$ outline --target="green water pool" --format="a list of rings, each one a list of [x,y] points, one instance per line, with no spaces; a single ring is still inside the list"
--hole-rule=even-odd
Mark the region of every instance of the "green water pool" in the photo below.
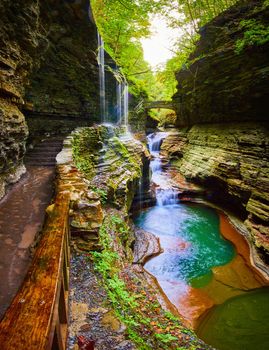
[[[196,287],[201,287],[209,283],[211,278],[211,269],[216,266],[224,265],[231,261],[235,255],[235,251],[233,245],[222,237],[219,230],[219,218],[215,210],[201,205],[196,205],[176,204],[178,205],[158,206],[153,207],[141,212],[134,220],[136,225],[154,234],[160,238],[161,245],[165,252],[147,263],[146,268],[157,277],[165,274],[166,278],[175,280],[184,281]],[[170,244],[171,240],[175,243]]]
[[[228,264],[235,257],[236,252],[232,244],[221,236],[219,217],[216,211],[203,205],[191,204],[176,204],[178,205],[157,206],[141,211],[134,219],[135,224],[139,227],[156,235],[159,239],[164,252],[146,263],[145,268],[156,277],[167,296],[172,302],[176,301],[175,292],[184,295],[184,288],[188,290],[188,286],[197,289],[207,286],[210,282],[212,277],[212,268]],[[230,298],[225,302],[210,309],[202,319],[197,330],[198,335],[207,343],[220,350],[269,350],[269,288],[261,288],[252,291],[250,290],[238,296]],[[180,301],[177,305],[180,312]]]
[[[204,341],[220,350],[269,350],[269,288],[262,288],[254,291],[250,291],[245,294],[231,298],[222,304],[212,308],[201,323],[197,331],[198,334]]]

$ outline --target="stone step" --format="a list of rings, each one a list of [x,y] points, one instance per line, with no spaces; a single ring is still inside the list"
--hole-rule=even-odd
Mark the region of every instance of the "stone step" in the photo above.
[[[56,157],[58,153],[62,150],[63,141],[63,137],[59,138],[53,138],[44,140],[38,144],[32,149],[28,150],[24,159],[26,165],[33,166],[55,166],[56,162]]]
[[[56,162],[54,161],[48,162],[42,161],[44,162],[38,162],[30,161],[26,163],[26,166],[55,166]]]
[[[35,163],[52,162],[56,162],[56,157],[39,157],[37,158],[25,158],[24,161],[26,164],[33,162]]]
[[[50,146],[46,145],[41,145],[37,146],[30,150],[30,152],[39,151],[49,150],[62,149],[62,145],[52,146],[51,144]]]

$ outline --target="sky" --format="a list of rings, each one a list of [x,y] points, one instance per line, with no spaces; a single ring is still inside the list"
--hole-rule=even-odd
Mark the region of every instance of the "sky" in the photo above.
[[[176,39],[180,37],[181,33],[180,29],[173,29],[168,27],[165,19],[159,16],[155,16],[151,18],[151,30],[152,34],[151,37],[141,40],[142,45],[144,53],[144,59],[150,64],[153,69],[156,69],[159,64],[164,63],[174,55],[172,51],[173,45],[176,41]]]

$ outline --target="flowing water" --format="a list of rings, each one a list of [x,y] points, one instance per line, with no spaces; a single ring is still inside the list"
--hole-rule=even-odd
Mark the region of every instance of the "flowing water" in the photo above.
[[[101,119],[102,123],[106,123],[109,122],[108,119],[106,104],[105,82],[105,56],[104,43],[102,38],[100,34],[98,32],[97,36],[98,42],[98,56],[99,76],[99,87],[100,105],[100,109]]]
[[[150,165],[152,175],[151,180],[155,189],[156,201],[155,206],[139,212],[134,218],[135,224],[159,237],[163,253],[145,263],[145,269],[155,276],[164,292],[189,324],[195,327],[200,337],[213,346],[221,350],[269,349],[269,338],[267,334],[269,313],[269,294],[267,288],[260,288],[267,284],[262,277],[252,267],[249,258],[249,247],[242,237],[238,234],[225,217],[215,210],[204,205],[192,203],[180,203],[178,197],[178,190],[171,182],[168,176],[162,169],[163,160],[160,155],[160,148],[162,140],[167,136],[166,132],[148,135],[149,150],[153,158]],[[246,346],[246,338],[251,345]]]
[[[121,125],[122,119],[123,110],[122,103],[122,86],[123,86],[122,82],[119,82],[118,80],[117,85],[117,115],[117,119]]]
[[[127,131],[128,128],[128,123],[129,105],[129,96],[128,85],[125,81],[123,91],[123,123],[122,123],[125,127]]]
[[[106,89],[110,85],[106,86],[105,54],[104,43],[102,38],[98,32],[97,36],[98,42],[98,55],[99,77],[99,87],[100,105],[101,123],[107,124],[112,122],[118,125],[123,125],[127,131],[128,129],[129,100],[128,84],[122,76],[118,69],[114,70],[115,77],[117,76],[119,78],[114,78],[117,80],[116,85],[116,106],[113,107],[114,111],[116,110],[116,122],[114,116],[108,114],[108,106],[113,102],[108,100],[108,96],[106,96]]]

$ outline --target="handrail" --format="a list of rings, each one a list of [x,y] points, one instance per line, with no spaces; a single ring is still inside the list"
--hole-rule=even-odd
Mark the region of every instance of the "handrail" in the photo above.
[[[61,192],[57,194],[53,208],[47,219],[41,240],[34,256],[32,264],[20,289],[6,313],[0,324],[0,350],[49,350],[54,349],[64,350],[66,346],[68,314],[67,310],[68,302],[69,250],[69,228],[68,219],[70,196],[69,192]]]

